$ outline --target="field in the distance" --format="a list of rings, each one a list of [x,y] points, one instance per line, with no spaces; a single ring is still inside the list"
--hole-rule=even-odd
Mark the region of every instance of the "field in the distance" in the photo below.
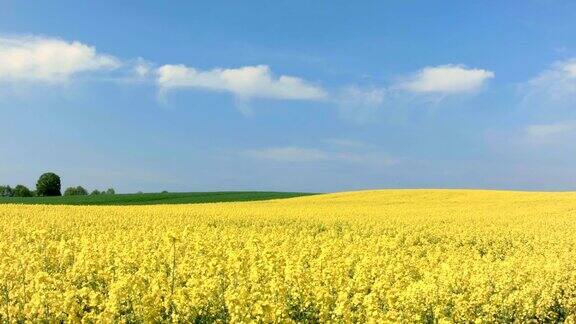
[[[247,191],[224,191],[222,192],[193,192],[171,193],[153,193],[102,195],[74,196],[48,197],[28,197],[24,198],[8,197],[0,197],[0,204],[36,204],[59,205],[141,205],[164,204],[181,204],[204,203],[222,202],[245,201],[252,201],[287,198],[310,195],[310,193],[286,192],[269,192]]]
[[[395,322],[575,322],[576,312],[576,193],[540,193],[458,190],[386,190],[331,194],[267,201],[206,204],[135,206],[80,206],[0,205],[0,322],[367,322],[372,323]]]

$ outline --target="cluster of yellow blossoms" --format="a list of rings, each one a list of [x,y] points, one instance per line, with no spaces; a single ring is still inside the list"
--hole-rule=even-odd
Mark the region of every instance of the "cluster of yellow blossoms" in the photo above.
[[[0,321],[105,322],[219,321],[224,322],[308,322],[312,321],[367,322],[573,321],[576,317],[576,193],[530,193],[456,190],[391,190],[332,194],[273,201],[187,205],[127,206],[104,207],[0,205]]]

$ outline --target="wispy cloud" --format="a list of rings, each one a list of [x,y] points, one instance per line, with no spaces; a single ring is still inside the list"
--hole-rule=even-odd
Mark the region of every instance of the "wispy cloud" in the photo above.
[[[290,147],[279,147],[251,150],[244,152],[249,156],[256,158],[284,162],[311,162],[325,160],[329,157],[324,151],[316,149],[288,146]]]
[[[536,105],[544,108],[548,108],[556,106],[562,106],[571,105],[576,102],[576,58],[557,62],[549,68],[543,71],[535,77],[531,79],[521,86],[524,96],[524,104]]]
[[[415,93],[421,93],[442,94],[446,95],[450,94],[467,93],[475,91],[481,88],[486,81],[494,77],[494,72],[482,69],[468,68],[462,65],[447,64],[449,65],[443,65],[423,68],[412,77],[398,85],[398,88]]]
[[[342,148],[353,149],[359,149],[374,148],[374,145],[357,140],[350,139],[344,138],[331,138],[323,141],[325,143],[329,145]]]
[[[136,78],[142,80],[150,78],[154,73],[154,64],[142,58],[137,58],[134,63],[133,61],[132,67],[132,71]]]
[[[576,132],[576,121],[564,121],[562,122],[546,124],[538,124],[530,125],[525,128],[527,135],[537,138],[542,139],[554,137],[565,134],[570,133]]]
[[[68,42],[60,39],[29,36],[22,36],[18,37],[0,37],[0,82],[36,82],[59,83],[68,81],[74,76],[81,73],[101,71],[107,71],[119,68],[121,64],[117,58],[109,55],[98,53],[95,48],[79,42]]]
[[[385,99],[386,89],[374,87],[368,88],[362,88],[355,86],[349,86],[340,91],[335,100],[340,110],[340,114],[346,119],[351,120],[357,123],[365,123],[371,120],[378,109],[382,107]]]
[[[524,133],[522,138],[524,143],[533,146],[545,146],[551,149],[555,149],[571,147],[571,143],[573,143],[576,138],[576,120],[567,120],[559,122],[544,124],[537,124],[529,125],[524,128]]]
[[[398,164],[401,160],[400,158],[394,157],[384,153],[378,152],[364,152],[360,153],[356,152],[336,152],[332,155],[334,161],[341,161],[375,167],[390,167]]]
[[[396,164],[401,160],[387,154],[377,151],[360,151],[338,150],[330,150],[315,148],[308,148],[293,146],[276,147],[252,150],[248,150],[243,153],[248,156],[254,158],[268,160],[278,162],[339,162],[368,165],[378,167],[388,167]]]

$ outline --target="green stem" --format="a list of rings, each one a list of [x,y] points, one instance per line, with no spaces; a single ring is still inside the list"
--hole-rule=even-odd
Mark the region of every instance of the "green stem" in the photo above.
[[[175,280],[176,260],[176,242],[177,241],[173,240],[173,253],[172,268],[172,272],[170,296],[170,314],[171,320],[173,323],[174,305],[173,299]]]

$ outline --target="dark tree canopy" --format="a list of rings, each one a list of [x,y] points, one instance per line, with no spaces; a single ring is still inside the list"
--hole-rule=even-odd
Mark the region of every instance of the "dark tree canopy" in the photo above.
[[[33,195],[32,193],[26,186],[22,185],[17,185],[13,190],[13,196],[16,197],[32,197]]]
[[[79,195],[88,195],[88,191],[86,189],[81,186],[77,186],[76,189],[76,193]]]
[[[38,196],[61,196],[61,181],[59,176],[53,173],[44,173],[39,179],[36,185],[37,193]]]
[[[110,188],[106,190],[106,194],[110,195],[114,195],[115,194],[115,190],[112,188]]]
[[[65,190],[64,195],[65,196],[74,196],[87,195],[88,193],[86,189],[85,190],[82,186],[78,186],[76,187],[70,187]]]
[[[13,190],[9,185],[3,186],[4,185],[0,186],[0,197],[12,197],[13,195]]]
[[[102,193],[98,190],[96,189],[92,191],[91,194],[92,195],[99,195]]]

